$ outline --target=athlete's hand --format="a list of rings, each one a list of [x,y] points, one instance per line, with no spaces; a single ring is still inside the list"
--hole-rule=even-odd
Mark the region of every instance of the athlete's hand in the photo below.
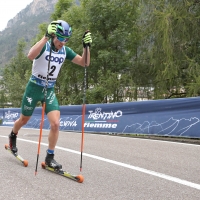
[[[54,33],[54,36],[56,34],[57,26],[59,23],[56,21],[52,21],[48,26],[45,36],[48,38],[52,38]]]
[[[83,37],[82,41],[83,43],[83,47],[86,48],[84,47],[89,46],[90,47],[92,42],[91,33],[88,29],[84,34]]]

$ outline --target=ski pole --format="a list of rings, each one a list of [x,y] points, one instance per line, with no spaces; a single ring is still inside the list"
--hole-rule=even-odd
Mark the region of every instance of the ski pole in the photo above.
[[[37,170],[39,157],[40,151],[40,146],[42,135],[42,131],[43,127],[44,119],[45,106],[46,106],[45,102],[43,102],[42,107],[42,116],[40,126],[40,132],[38,146],[37,159],[36,163],[35,176],[37,174]]]
[[[48,82],[49,75],[50,65],[51,55],[53,42],[53,38],[51,38],[51,41],[50,50],[48,64],[48,68],[46,80],[46,84],[44,88],[44,100],[42,104],[42,115],[40,127],[40,132],[38,144],[38,148],[37,157],[36,164],[35,175],[37,174],[37,170],[39,157],[40,151],[40,145],[42,136],[42,132],[44,121],[44,116],[46,105],[46,98],[47,94]]]
[[[85,116],[86,104],[85,106],[86,94],[86,83],[87,67],[87,55],[88,47],[86,44],[86,50],[85,59],[84,74],[84,84],[83,99],[82,114],[82,130],[81,145],[81,156],[80,167],[80,171],[82,171],[82,165],[83,153],[84,133],[84,128]]]

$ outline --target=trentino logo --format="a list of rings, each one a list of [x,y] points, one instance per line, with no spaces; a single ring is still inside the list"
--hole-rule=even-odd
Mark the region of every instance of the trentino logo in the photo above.
[[[96,108],[94,112],[92,111],[88,111],[89,113],[88,119],[92,119],[91,121],[87,120],[84,124],[84,127],[89,128],[93,128],[110,129],[116,129],[118,124],[119,120],[115,118],[119,118],[122,117],[123,113],[121,110],[119,110],[115,112],[111,111],[112,112],[102,112],[102,109],[100,108]]]
[[[101,108],[97,108],[96,107],[95,112],[91,111],[87,111],[90,113],[88,117],[88,119],[91,118],[94,120],[103,119],[101,120],[111,119],[118,118],[122,116],[122,112],[123,111],[119,110],[115,112],[110,111],[112,112],[101,112],[102,109]]]

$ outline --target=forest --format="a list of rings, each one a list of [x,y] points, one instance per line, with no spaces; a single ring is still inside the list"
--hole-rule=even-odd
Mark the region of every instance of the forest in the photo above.
[[[85,68],[76,65],[67,60],[62,67],[56,83],[55,90],[60,105],[79,105],[83,103],[84,87],[86,90],[86,104],[123,102],[145,100],[166,99],[171,98],[194,97],[200,95],[200,1],[188,0],[128,0],[124,1],[120,0],[81,0],[78,6],[74,0],[59,0],[55,7],[54,11],[51,15],[51,21],[61,19],[67,21],[72,27],[72,36],[66,45],[81,55],[83,50],[82,43],[82,35],[87,30],[91,30],[93,42],[90,49],[91,53],[91,61],[90,66],[86,68],[86,85],[84,85]],[[20,107],[23,94],[27,83],[30,77],[32,63],[24,52],[27,44],[25,40],[20,39],[18,43],[16,56],[12,58],[3,70],[0,82],[0,103],[2,107],[8,104],[14,107]],[[37,36],[33,40],[32,45],[41,39],[46,31],[48,24],[40,24]]]

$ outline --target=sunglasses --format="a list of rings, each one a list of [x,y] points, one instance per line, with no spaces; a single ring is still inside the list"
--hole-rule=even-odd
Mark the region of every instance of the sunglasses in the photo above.
[[[70,39],[65,37],[64,37],[56,36],[59,41],[62,42],[66,42]]]

